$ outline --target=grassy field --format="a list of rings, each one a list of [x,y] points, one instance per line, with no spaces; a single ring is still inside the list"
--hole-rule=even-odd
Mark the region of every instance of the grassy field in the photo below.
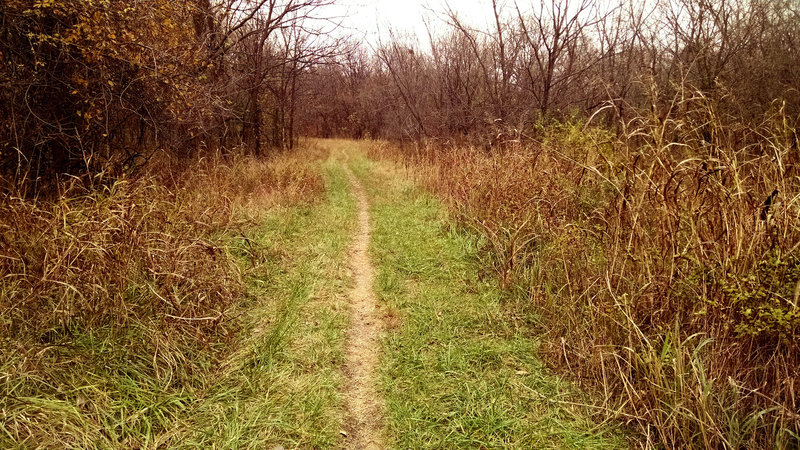
[[[480,246],[477,235],[458,231],[449,220],[445,208],[430,195],[423,192],[389,163],[373,163],[363,158],[358,158],[351,164],[370,192],[374,225],[373,256],[378,271],[377,288],[379,298],[384,302],[389,329],[384,344],[384,357],[381,384],[386,394],[388,431],[397,448],[625,448],[626,443],[613,427],[599,422],[601,415],[592,418],[591,410],[577,405],[582,400],[580,393],[567,383],[549,374],[537,357],[539,342],[529,316],[519,313],[492,277],[482,277],[477,253]]]
[[[324,166],[328,189],[326,201],[311,206],[278,208],[270,212],[260,226],[247,235],[234,239],[235,252],[245,269],[251,303],[242,309],[244,327],[236,351],[223,362],[214,386],[182,423],[181,437],[171,445],[188,447],[257,448],[279,445],[289,448],[336,448],[342,427],[340,389],[343,377],[339,370],[343,357],[343,331],[346,325],[346,300],[344,290],[348,282],[345,250],[351,238],[354,215],[354,205],[341,165],[328,161]]]
[[[16,318],[16,333],[3,333],[0,369],[0,447],[159,448],[343,448],[347,426],[343,393],[349,381],[343,369],[352,277],[349,249],[355,233],[357,207],[347,175],[348,166],[368,192],[373,233],[370,251],[377,275],[375,289],[386,330],[382,340],[378,387],[386,404],[385,441],[389,448],[625,448],[629,442],[609,411],[587,405],[596,403],[573,385],[549,373],[540,359],[539,319],[482,264],[483,236],[460,227],[440,202],[417,186],[393,163],[369,161],[365,156],[373,143],[345,141],[311,141],[300,152],[271,159],[206,162],[180,183],[157,177],[130,181],[129,189],[31,204],[6,197],[4,208],[28,209],[27,219],[42,234],[54,234],[56,240],[19,240],[14,247],[4,247],[7,261],[19,254],[63,255],[54,261],[43,258],[40,266],[4,265],[3,318]],[[72,246],[98,247],[118,242],[118,253],[73,252]],[[106,234],[75,235],[90,224]],[[35,267],[58,269],[46,271],[33,282]],[[54,317],[41,317],[48,300]],[[11,221],[3,226],[26,237]],[[40,303],[18,303],[22,295]],[[151,205],[146,214],[133,205]],[[93,301],[107,309],[91,309]]]
[[[326,150],[310,146],[299,152],[265,161],[251,158],[197,162],[184,172],[186,178],[175,181],[174,173],[121,182],[108,189],[33,203],[9,195],[3,198],[2,320],[9,321],[0,341],[0,446],[105,448],[208,447],[231,448],[282,444],[287,447],[335,447],[341,422],[338,395],[344,325],[345,247],[350,239],[354,208],[341,168],[327,161]]]
[[[720,120],[697,125],[689,115],[663,121],[656,117],[643,116],[624,134],[576,120],[543,127],[535,142],[510,142],[493,150],[452,144],[406,145],[375,143],[368,155],[394,161],[413,179],[448,206],[453,222],[480,235],[480,270],[493,275],[508,296],[537,321],[530,334],[541,337],[541,354],[548,365],[599,396],[604,409],[615,411],[632,426],[644,447],[689,448],[796,448],[800,441],[799,384],[800,274],[798,211],[800,196],[795,135],[789,120],[779,112],[760,123],[731,126]],[[696,114],[707,113],[703,106],[686,105]]]

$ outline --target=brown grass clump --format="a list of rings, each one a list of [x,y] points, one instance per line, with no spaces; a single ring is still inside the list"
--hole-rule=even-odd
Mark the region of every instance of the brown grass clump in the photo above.
[[[74,327],[92,327],[102,323],[122,325],[149,315],[158,315],[167,320],[191,320],[211,324],[221,319],[236,294],[238,278],[235,267],[218,244],[206,238],[210,227],[174,194],[167,191],[152,178],[133,181],[122,180],[93,192],[75,183],[68,187],[63,197],[54,202],[32,202],[6,195],[0,200],[0,208],[5,219],[1,224],[3,257],[0,268],[5,278],[1,307],[13,335],[36,330],[64,334]]]
[[[552,362],[600,390],[611,410],[622,406],[622,416],[640,428],[644,446],[687,447],[796,447],[800,430],[800,302],[800,174],[798,164],[798,121],[778,108],[757,127],[720,118],[704,97],[687,95],[661,116],[645,114],[623,125],[620,136],[582,123],[555,125],[542,130],[542,141],[524,145],[514,141],[492,152],[461,148],[426,148],[404,152],[386,145],[376,146],[375,154],[402,158],[431,190],[448,200],[464,223],[479,230],[487,239],[486,258],[505,284],[527,299],[544,330],[544,349]]]
[[[118,180],[108,185],[99,183],[93,188],[76,179],[64,184],[60,197],[54,200],[28,200],[6,192],[0,194],[0,253],[0,272],[4,279],[0,307],[13,334],[36,330],[65,332],[73,327],[91,327],[101,323],[122,325],[149,315],[156,315],[168,321],[186,321],[211,326],[223,318],[226,310],[238,294],[240,282],[236,267],[219,240],[211,237],[233,227],[240,227],[257,212],[276,202],[295,202],[318,195],[322,188],[321,178],[292,157],[281,156],[273,160],[235,159],[230,164],[219,158],[205,159],[190,164],[176,177],[167,180],[164,175],[146,175],[134,180]]]
[[[159,431],[156,421],[165,427],[171,418],[156,407],[170,391],[184,397],[186,389],[198,388],[236,324],[229,312],[245,297],[241,264],[229,251],[229,237],[247,232],[266,209],[276,204],[312,201],[325,190],[322,176],[295,155],[285,154],[267,160],[230,155],[177,163],[161,162],[161,170],[112,182],[74,179],[60,184],[60,195],[48,198],[25,198],[8,186],[0,194],[0,424],[0,444],[41,443],[56,446],[112,445],[135,446]],[[128,402],[154,402],[152,408]],[[125,435],[138,436],[135,441],[125,441]]]

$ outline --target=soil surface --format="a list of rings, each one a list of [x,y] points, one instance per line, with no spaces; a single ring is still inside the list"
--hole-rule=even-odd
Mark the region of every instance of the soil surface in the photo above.
[[[366,193],[352,172],[348,168],[348,176],[358,204],[358,224],[355,238],[350,251],[350,265],[353,275],[354,285],[350,294],[350,324],[346,334],[344,403],[347,410],[345,442],[346,448],[359,449],[381,449],[385,448],[382,432],[384,424],[384,415],[382,398],[377,389],[377,370],[380,353],[380,336],[383,330],[383,323],[373,290],[374,274],[368,251],[371,233],[370,226],[369,205]]]

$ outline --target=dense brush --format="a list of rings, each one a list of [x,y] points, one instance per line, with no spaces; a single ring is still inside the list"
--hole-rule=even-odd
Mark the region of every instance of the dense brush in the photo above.
[[[614,409],[622,404],[622,417],[638,426],[645,445],[737,448],[754,446],[787,448],[798,444],[800,392],[800,308],[800,242],[797,122],[778,107],[757,126],[722,118],[702,95],[682,93],[669,112],[639,114],[636,119],[620,124],[618,135],[582,121],[544,127],[538,142],[507,142],[492,151],[435,146],[403,150],[383,144],[374,146],[373,153],[405,160],[430,189],[447,199],[464,223],[486,235],[486,258],[508,287],[518,290],[541,321],[549,359],[598,389]]]

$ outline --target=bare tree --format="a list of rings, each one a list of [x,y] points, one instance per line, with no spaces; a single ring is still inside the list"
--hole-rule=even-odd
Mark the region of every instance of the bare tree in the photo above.
[[[528,79],[528,88],[538,102],[541,115],[546,117],[551,109],[555,91],[562,91],[567,88],[570,82],[587,69],[591,62],[579,60],[579,54],[589,43],[587,33],[588,29],[600,21],[597,7],[592,0],[564,1],[552,0],[547,3],[543,3],[541,8],[532,7],[532,12],[525,16],[517,3],[516,8],[522,34],[527,44],[527,63],[524,68]]]
[[[416,49],[412,46],[402,44],[398,42],[393,42],[377,49],[377,56],[389,74],[405,109],[412,120],[409,134],[418,140],[422,140],[428,135],[423,117],[424,112],[423,107],[425,101],[426,89],[425,57]]]

